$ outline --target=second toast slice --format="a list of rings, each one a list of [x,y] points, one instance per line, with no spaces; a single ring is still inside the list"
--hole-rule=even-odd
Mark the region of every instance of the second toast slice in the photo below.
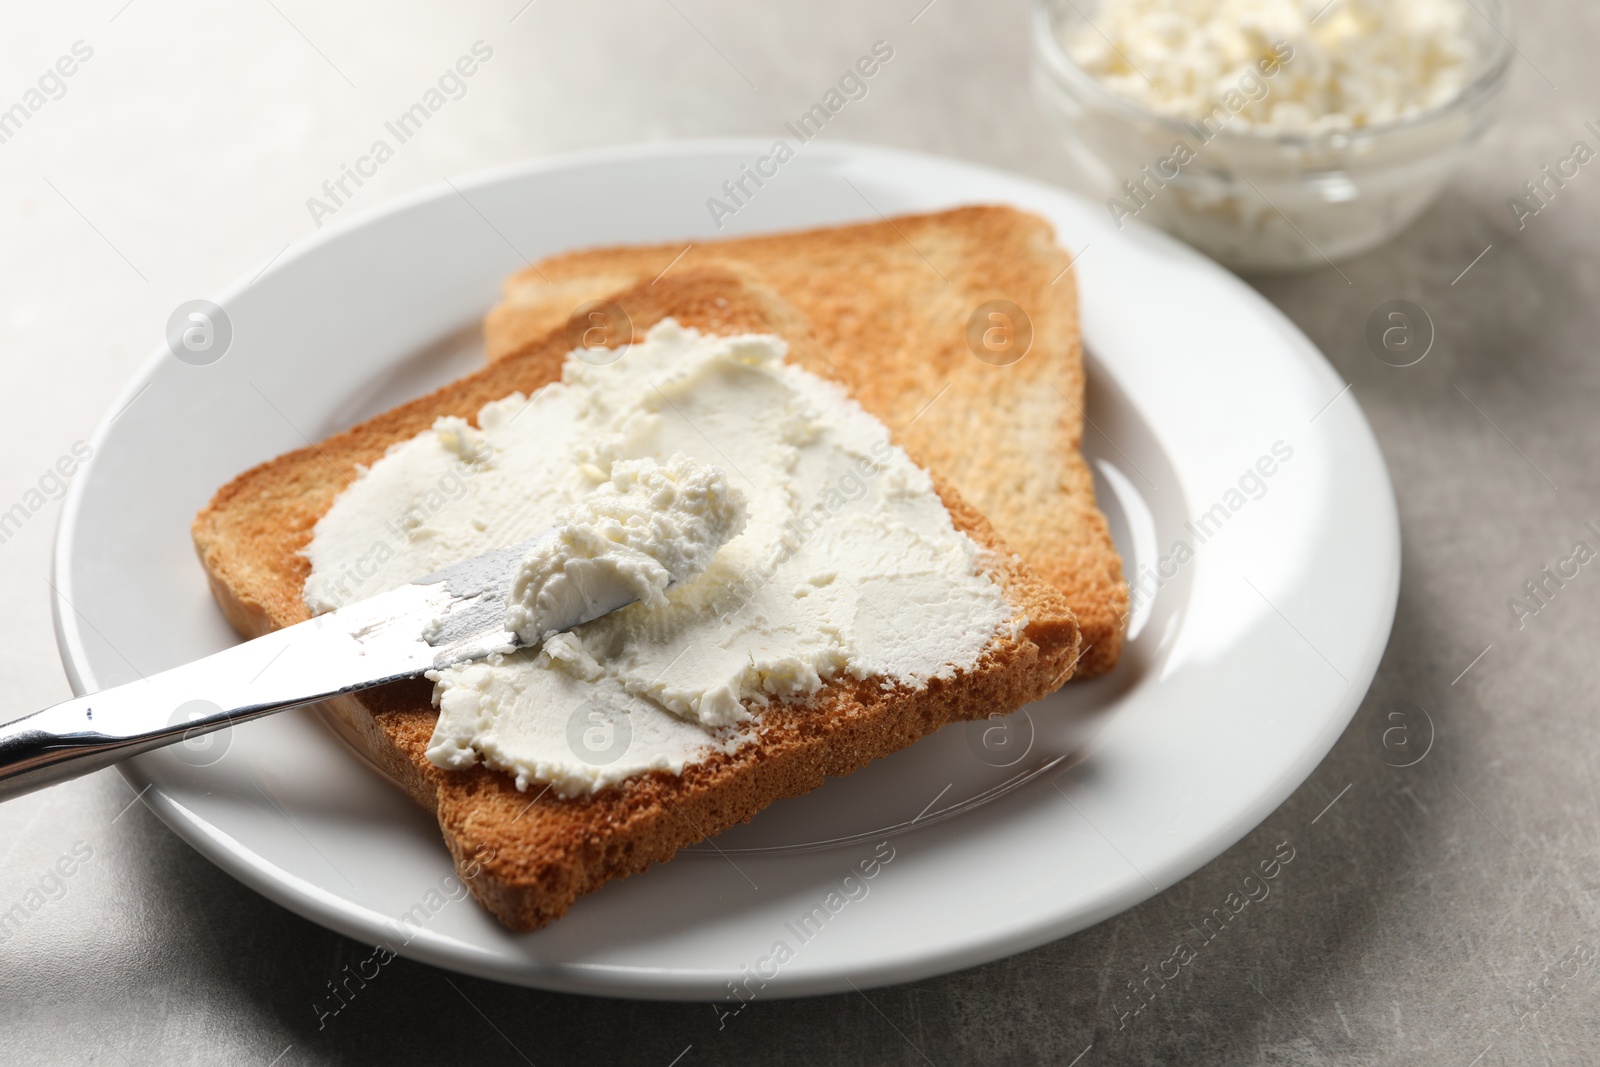
[[[788,301],[811,322],[821,347],[834,354],[833,374],[863,406],[890,427],[908,450],[945,477],[984,514],[1032,568],[1064,593],[1083,627],[1085,650],[1076,677],[1089,678],[1111,671],[1119,659],[1129,600],[1121,564],[1082,452],[1085,386],[1074,270],[1046,220],[1006,206],[976,206],[857,224],[711,241],[586,249],[547,257],[506,279],[502,299],[484,321],[489,359],[507,358],[563,328],[575,308],[689,269],[715,267],[733,270]],[[987,359],[977,355],[991,322],[985,309],[1002,311],[1015,348]],[[990,307],[1005,300],[1023,315]]]

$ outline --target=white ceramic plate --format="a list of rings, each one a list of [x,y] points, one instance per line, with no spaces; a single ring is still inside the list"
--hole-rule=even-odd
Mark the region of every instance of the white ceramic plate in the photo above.
[[[291,712],[125,765],[130,782],[177,833],[231,874],[286,907],[345,934],[445,967],[526,985],[610,995],[691,999],[725,998],[733,980],[772,998],[906,981],[995,959],[1058,938],[1125,909],[1201,867],[1266,817],[1317,765],[1359,705],[1389,634],[1398,587],[1399,543],[1395,503],[1380,452],[1353,398],[1311,342],[1247,285],[1176,242],[1137,226],[1117,231],[1101,208],[1041,184],[955,161],[856,146],[808,144],[730,220],[721,234],[811,226],[974,202],[1009,202],[1048,217],[1078,259],[1089,366],[1087,449],[1130,576],[1152,574],[1181,539],[1196,550],[1135,613],[1123,662],[1109,678],[1077,685],[1004,721],[954,726],[854,776],[832,782],[662,866],[584,897],[561,922],[533,935],[511,935],[460,893],[433,820],[357,759],[312,712]],[[461,374],[482,360],[475,327],[507,273],[548,252],[601,243],[705,239],[717,234],[705,200],[770,146],[752,140],[630,148],[523,165],[428,190],[320,233],[221,297],[234,337],[221,361],[196,367],[159,348],[94,435],[95,458],[73,486],[61,519],[55,567],[58,640],[75,690],[92,691],[200,656],[236,641],[211,599],[187,535],[192,515],[231,476]],[[1206,515],[1204,543],[1184,525]]]

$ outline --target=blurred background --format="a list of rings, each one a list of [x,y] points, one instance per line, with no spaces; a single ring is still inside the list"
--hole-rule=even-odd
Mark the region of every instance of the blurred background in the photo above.
[[[1522,229],[1506,202],[1600,121],[1600,7],[1553,0],[1513,7],[1517,41],[1501,118],[1416,223],[1389,243],[1334,267],[1250,279],[1324,349],[1374,424],[1399,491],[1407,561],[1394,637],[1367,703],[1327,761],[1279,812],[1218,861],[1133,911],[1063,941],[978,969],[872,994],[761,1004],[724,1031],[712,1006],[609,1002],[503,987],[397,959],[378,988],[321,1029],[311,1006],[340,968],[372,952],[282,910],[226,877],[170,834],[111,771],[0,807],[0,906],[15,900],[58,856],[84,841],[92,852],[59,900],[0,948],[0,1061],[21,1063],[642,1062],[1038,1063],[1591,1063],[1599,1036],[1600,797],[1595,784],[1598,584],[1575,587],[1525,634],[1509,626],[1506,601],[1600,517],[1595,306],[1600,298],[1600,171],[1586,168]],[[777,135],[877,39],[891,43],[895,59],[822,135],[944,154],[1082,189],[1090,182],[1030,90],[1030,7],[1022,0],[891,0],[756,6],[673,0],[342,3],[110,0],[101,4],[6,5],[0,42],[0,108],[12,104],[65,54],[81,59],[62,90],[0,144],[0,501],[16,501],[100,419],[179,305],[251,276],[317,227],[306,204],[478,40],[493,58],[339,210],[339,219],[441,179],[532,157],[620,143],[729,134]],[[12,716],[68,697],[49,618],[48,562],[58,504],[53,500],[0,546],[0,661]],[[1337,800],[1246,931],[1210,950],[1161,1004],[1124,1029],[1108,1004],[1190,914],[1231,892],[1237,873]],[[1403,772],[1384,764],[1370,737],[1371,711],[1392,698],[1426,706],[1438,731],[1432,758]],[[1429,359],[1398,369],[1367,345],[1368,318],[1395,299],[1424,308],[1437,335]]]

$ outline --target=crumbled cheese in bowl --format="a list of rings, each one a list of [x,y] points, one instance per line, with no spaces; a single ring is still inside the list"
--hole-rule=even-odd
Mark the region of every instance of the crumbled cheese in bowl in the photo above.
[[[1101,198],[1119,230],[1132,220],[1161,227],[1238,270],[1316,270],[1379,246],[1426,210],[1492,121],[1513,52],[1503,0],[1036,0],[1034,84],[1043,108],[1057,117],[1075,166],[1065,182]]]
[[[1066,29],[1062,43],[1070,59],[1114,91],[1166,116],[1194,120],[1211,113],[1231,92],[1245,99],[1230,119],[1240,126],[1276,132],[1318,133],[1375,127],[1437,109],[1459,96],[1478,71],[1483,60],[1465,0],[1102,0],[1083,23]],[[1268,75],[1264,63],[1279,67]]]

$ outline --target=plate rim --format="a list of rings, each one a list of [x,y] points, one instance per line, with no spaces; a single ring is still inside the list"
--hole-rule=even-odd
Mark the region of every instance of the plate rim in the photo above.
[[[1214,860],[1276,810],[1318,767],[1361,707],[1388,643],[1398,605],[1402,543],[1393,482],[1376,435],[1352,394],[1356,432],[1372,449],[1378,483],[1372,486],[1383,520],[1384,607],[1352,671],[1348,712],[1329,718],[1320,734],[1255,797],[1211,833],[1194,840],[1120,891],[1107,891],[1096,907],[1058,913],[1052,921],[1014,928],[1008,935],[975,943],[942,941],[937,949],[901,954],[885,961],[858,960],[820,972],[807,972],[762,993],[769,1000],[914,981],[978,965],[1034,948],[1106,920],[1162,892]],[[256,281],[317,253],[321,247],[419,205],[481,187],[584,166],[671,157],[766,151],[769,141],[759,137],[715,137],[630,143],[514,161],[431,182],[361,210],[295,242],[255,271],[244,273],[212,299],[223,306]],[[704,1000],[731,972],[637,968],[613,964],[502,960],[487,953],[422,931],[399,954],[433,965],[502,982],[563,992],[660,1000]],[[146,781],[136,764],[122,763],[117,768],[137,793],[143,784],[152,809],[172,831],[232,877],[286,909],[363,943],[384,918],[364,905],[332,893],[271,862],[185,808],[180,799]],[[74,605],[77,601],[69,560],[89,479],[74,479],[58,514],[50,564],[52,621],[65,673],[75,695],[98,688]],[[950,156],[844,140],[811,146],[811,155],[844,160],[862,157],[955,169],[1031,188],[1044,196],[1089,203],[1084,197],[1039,179]],[[1314,372],[1337,383],[1343,381],[1321,350],[1283,312],[1236,275],[1168,235],[1135,220],[1136,234],[1209,270],[1237,292],[1304,353]],[[103,446],[115,419],[152,380],[170,353],[158,343],[105,411],[88,440],[96,451]]]

